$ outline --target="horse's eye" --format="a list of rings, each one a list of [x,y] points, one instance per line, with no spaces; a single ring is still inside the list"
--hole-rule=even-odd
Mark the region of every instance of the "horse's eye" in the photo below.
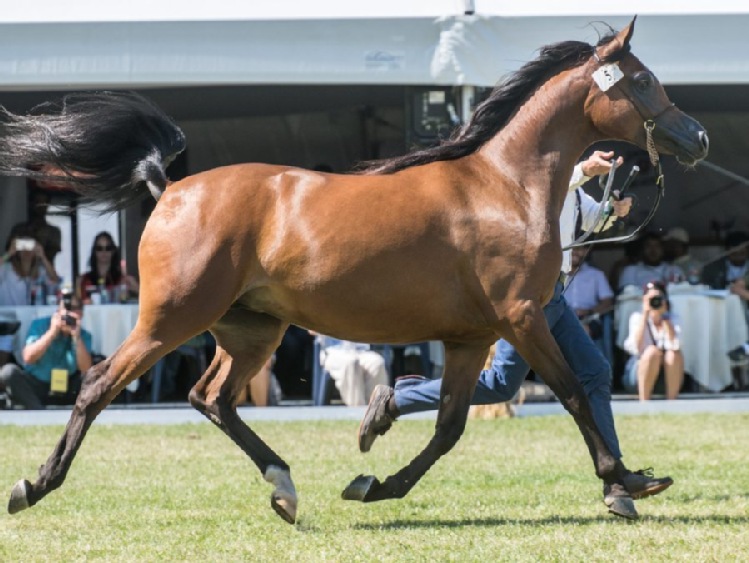
[[[640,92],[646,92],[651,87],[653,83],[652,76],[648,72],[644,72],[636,75],[634,77],[635,88]]]

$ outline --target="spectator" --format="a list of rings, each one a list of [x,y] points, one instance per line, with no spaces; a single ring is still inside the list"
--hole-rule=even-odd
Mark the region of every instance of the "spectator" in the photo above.
[[[29,305],[33,304],[32,292],[52,292],[60,280],[52,264],[46,256],[42,247],[31,235],[27,228],[16,229],[16,233],[10,237],[5,253],[0,258],[0,306],[10,306]]]
[[[725,246],[728,253],[726,257],[706,265],[702,273],[702,281],[714,289],[727,289],[732,293],[738,295],[745,305],[749,302],[749,234],[742,231],[730,232],[726,237]],[[728,352],[730,359],[735,362],[742,362],[749,354],[749,342],[744,344]]]
[[[689,253],[689,233],[683,228],[679,227],[675,227],[666,232],[663,238],[664,259],[668,262],[679,267],[686,275],[689,282],[693,284],[699,284],[701,268],[701,263],[693,258]]]
[[[658,281],[665,285],[671,282],[678,282],[686,279],[685,275],[679,266],[669,264],[663,261],[663,246],[660,236],[655,233],[651,232],[643,236],[642,243],[640,261],[633,265],[627,266],[622,272],[618,285],[618,290],[622,290],[627,286],[633,286],[639,288],[652,281]]]
[[[601,323],[597,317],[613,310],[614,300],[614,294],[603,272],[599,269],[592,266],[585,261],[586,249],[580,247],[572,248],[571,255],[572,278],[565,292],[565,298],[583,324],[585,330],[592,339],[597,339],[601,337],[603,331]]]
[[[374,388],[378,385],[388,385],[388,378],[384,358],[379,354],[371,350],[369,345],[340,340],[330,337],[318,335],[321,345],[321,356],[319,360],[324,369],[329,373],[341,395],[341,399],[347,406],[365,405]]]
[[[727,235],[725,241],[725,248],[728,253],[726,257],[708,264],[704,268],[702,272],[702,282],[707,284],[714,289],[728,289],[741,296],[742,288],[746,289],[746,279],[749,274],[749,234],[742,231],[734,231]]]
[[[625,377],[630,383],[637,382],[638,394],[641,401],[649,400],[661,369],[665,371],[666,398],[672,400],[677,398],[684,379],[684,360],[680,348],[680,326],[677,319],[671,313],[665,284],[659,281],[647,283],[644,289],[642,312],[635,312],[630,316],[628,336],[624,343],[624,349],[632,355],[625,369]]]
[[[91,348],[92,339],[90,333],[81,327],[83,312],[82,306],[77,296],[70,296],[69,300],[61,299],[58,310],[51,316],[34,320],[29,329],[22,355],[25,369],[11,363],[0,368],[0,386],[5,387],[7,393],[13,403],[28,409],[43,409],[51,395],[65,395],[76,394],[80,386],[80,374],[90,368],[93,362]]]
[[[623,244],[624,255],[615,261],[609,272],[608,279],[610,287],[615,288],[619,288],[619,281],[622,272],[625,268],[638,262],[640,257],[642,244],[641,240],[633,240]]]
[[[49,193],[37,187],[33,180],[29,179],[27,183],[27,191],[29,195],[28,210],[28,220],[24,223],[17,224],[11,229],[10,238],[14,237],[20,229],[28,236],[39,242],[48,261],[53,265],[56,255],[61,251],[61,232],[59,228],[47,222],[47,214],[51,199]]]
[[[78,279],[76,293],[80,296],[84,303],[91,303],[91,294],[98,289],[103,286],[114,301],[125,301],[131,297],[138,295],[139,285],[136,279],[122,271],[122,265],[120,251],[110,233],[103,231],[96,235],[90,252],[89,263],[89,270]]]

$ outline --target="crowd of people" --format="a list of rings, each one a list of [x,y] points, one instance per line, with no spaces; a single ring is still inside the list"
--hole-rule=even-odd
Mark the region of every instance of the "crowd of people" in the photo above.
[[[699,283],[737,295],[745,306],[749,300],[749,234],[739,231],[727,234],[724,252],[706,264],[691,256],[689,232],[677,226],[662,235],[651,231],[624,247],[623,256],[606,272],[595,266],[587,249],[576,248],[568,255],[553,302],[564,300],[565,314],[546,315],[553,333],[559,323],[560,333],[585,335],[569,341],[580,358],[581,343],[593,342],[599,349],[584,356],[588,367],[601,364],[601,386],[609,388],[604,397],[607,402],[611,387],[612,339],[610,323],[618,293],[642,293],[642,307],[629,318],[627,335],[622,347],[626,357],[617,380],[625,390],[636,392],[641,400],[651,400],[659,378],[667,399],[677,398],[687,377],[681,347],[682,322],[671,308],[668,292],[669,283]],[[124,271],[119,247],[110,232],[99,232],[91,243],[86,271],[64,287],[53,263],[61,248],[61,231],[46,220],[50,197],[43,189],[30,191],[28,220],[13,226],[0,259],[0,308],[42,304],[58,306],[52,315],[35,320],[24,335],[9,334],[13,319],[0,316],[0,389],[15,407],[38,408],[75,392],[79,377],[95,356],[91,335],[80,325],[85,305],[136,300],[140,286],[136,278]],[[278,350],[240,399],[262,406],[276,402],[284,395],[299,396],[312,393],[310,385],[315,361],[332,378],[341,401],[348,405],[366,405],[373,389],[393,381],[392,366],[366,343],[345,342],[290,326]],[[581,215],[585,228],[601,228],[590,223],[601,205],[579,188],[580,184],[603,170],[592,168],[575,178],[561,221],[564,229],[565,213]],[[158,399],[174,398],[180,369],[185,359],[176,351],[165,359],[165,378]],[[524,366],[500,340],[497,347],[496,365],[486,373],[506,376],[506,365]],[[734,365],[748,362],[749,342],[727,351]],[[209,333],[198,336],[193,344],[209,359],[214,343]],[[630,203],[623,200],[603,228],[628,212]],[[430,395],[423,388],[417,392],[413,386],[425,383],[409,377],[410,394],[421,393],[420,400]],[[13,338],[21,338],[24,345],[18,358],[13,353]],[[321,343],[319,357],[313,357],[313,339]],[[490,392],[484,400],[501,400]],[[515,370],[524,378],[527,368]],[[196,372],[189,377],[192,381],[201,374]]]

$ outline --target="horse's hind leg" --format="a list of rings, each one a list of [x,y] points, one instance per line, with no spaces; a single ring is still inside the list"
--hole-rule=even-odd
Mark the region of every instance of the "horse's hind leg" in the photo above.
[[[289,466],[242,421],[236,410],[236,399],[253,375],[257,373],[280,343],[287,324],[272,316],[247,310],[240,307],[233,307],[211,330],[217,341],[217,351],[213,362],[202,378],[191,391],[189,397],[191,404],[225,432],[255,463],[266,480],[276,486],[271,496],[271,506],[285,521],[295,523],[297,503],[296,493],[290,474]]]
[[[91,367],[84,376],[81,388],[65,431],[48,460],[40,469],[38,480],[33,484],[26,480],[18,481],[12,490],[7,510],[12,514],[34,505],[51,491],[61,486],[88,429],[98,414],[116,397],[127,384],[139,377],[156,362],[164,352],[164,343],[148,337],[136,327],[123,344],[111,357]]]
[[[480,370],[485,361],[488,351],[488,345],[466,346],[445,343],[446,355],[445,369],[440,392],[441,398],[434,435],[424,450],[417,455],[408,465],[381,483],[373,476],[360,476],[354,479],[342,493],[343,499],[367,502],[404,497],[437,460],[451,450],[461,436],[465,428],[468,412]]]

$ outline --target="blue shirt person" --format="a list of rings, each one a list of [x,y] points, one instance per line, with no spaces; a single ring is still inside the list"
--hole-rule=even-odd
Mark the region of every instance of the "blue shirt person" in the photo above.
[[[79,379],[78,374],[87,370],[92,366],[92,338],[90,333],[81,327],[83,312],[82,305],[77,297],[73,296],[68,305],[61,301],[58,310],[51,316],[34,320],[29,329],[22,355],[24,369],[14,364],[7,364],[0,369],[0,388],[4,388],[12,403],[30,409],[43,409],[51,392],[67,393],[76,387]]]
[[[34,363],[24,363],[25,370],[39,380],[50,384],[52,369],[64,369],[71,375],[79,371],[77,356],[78,345],[83,345],[90,358],[92,347],[92,335],[86,330],[81,328],[79,340],[74,337],[61,332],[50,341],[44,352]],[[52,329],[53,316],[34,320],[30,325],[25,343],[27,347],[41,341]],[[23,356],[25,361],[28,356],[25,348]]]

